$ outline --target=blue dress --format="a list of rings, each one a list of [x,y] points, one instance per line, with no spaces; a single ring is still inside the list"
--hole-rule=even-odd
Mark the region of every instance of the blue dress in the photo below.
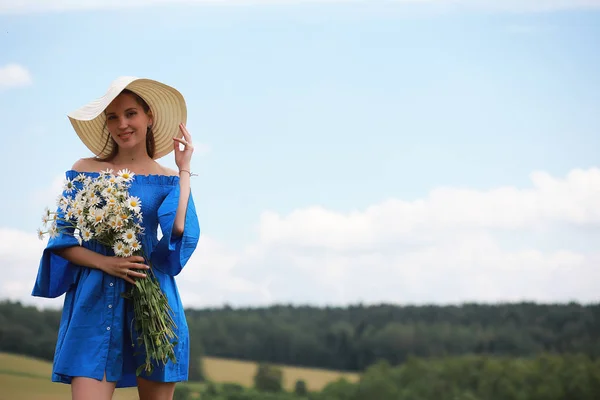
[[[144,348],[132,347],[136,337],[132,331],[133,307],[129,300],[124,299],[121,295],[130,285],[125,281],[96,269],[75,265],[55,254],[52,250],[79,245],[77,239],[70,234],[62,233],[49,241],[41,257],[36,281],[32,292],[33,296],[55,298],[65,293],[63,309],[54,356],[52,381],[70,384],[72,377],[86,377],[102,380],[105,374],[108,381],[115,382],[117,387],[137,386],[135,370],[145,359],[145,354],[137,354]],[[135,175],[128,191],[141,200],[145,232],[141,240],[144,253],[150,258],[154,273],[172,308],[178,343],[175,347],[176,364],[170,361],[164,366],[155,364],[153,373],[149,376],[142,374],[145,379],[161,382],[174,382],[187,380],[189,357],[189,334],[183,306],[180,299],[175,278],[186,264],[196,247],[200,236],[200,228],[191,192],[189,197],[183,235],[176,237],[171,235],[179,198],[179,177],[162,175]],[[81,245],[104,255],[114,255],[112,250],[91,240]],[[70,169],[65,176],[72,180],[81,173]],[[83,172],[86,176],[97,177],[99,172]],[[156,232],[159,226],[163,236],[159,240]]]

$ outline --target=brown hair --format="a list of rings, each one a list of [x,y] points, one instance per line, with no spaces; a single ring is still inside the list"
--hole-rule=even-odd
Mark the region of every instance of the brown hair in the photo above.
[[[110,153],[103,158],[97,157],[96,158],[102,161],[111,161],[118,153],[118,146],[110,134],[111,133],[107,133],[107,137],[104,146],[100,152],[102,154],[110,142],[112,145],[112,149]],[[155,150],[155,141],[154,134],[151,127],[148,127],[146,134],[146,146],[147,154],[152,158],[154,158]],[[146,114],[149,114],[151,111],[149,106],[146,101],[142,99],[142,97],[132,91],[128,89],[124,89],[119,95],[124,94],[128,94],[133,96],[135,100],[143,109]],[[105,120],[103,131],[106,127],[107,122]]]

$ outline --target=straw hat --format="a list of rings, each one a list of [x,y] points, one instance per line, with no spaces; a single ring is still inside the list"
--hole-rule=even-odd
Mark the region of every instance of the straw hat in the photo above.
[[[106,118],[104,112],[106,108],[125,88],[134,92],[146,101],[152,111],[153,119],[152,129],[155,140],[155,159],[162,157],[173,150],[173,137],[182,137],[179,127],[180,122],[186,124],[187,114],[186,103],[181,93],[172,87],[151,79],[123,76],[112,81],[105,95],[72,112],[67,114],[71,123],[77,134],[83,142],[95,155],[100,157],[107,156],[112,151],[113,141],[107,141],[108,132],[105,128]]]

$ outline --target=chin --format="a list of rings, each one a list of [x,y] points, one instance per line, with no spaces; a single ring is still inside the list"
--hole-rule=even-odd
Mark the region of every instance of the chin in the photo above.
[[[137,137],[136,140],[131,140],[131,139],[125,142],[121,140],[116,140],[116,143],[122,148],[134,148],[142,144],[143,141],[141,140],[137,140]]]

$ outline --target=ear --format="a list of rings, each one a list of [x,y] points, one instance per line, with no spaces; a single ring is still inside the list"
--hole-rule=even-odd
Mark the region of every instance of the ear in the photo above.
[[[149,125],[150,127],[153,126],[154,122],[153,120],[153,116],[151,111],[148,112],[149,120]]]

